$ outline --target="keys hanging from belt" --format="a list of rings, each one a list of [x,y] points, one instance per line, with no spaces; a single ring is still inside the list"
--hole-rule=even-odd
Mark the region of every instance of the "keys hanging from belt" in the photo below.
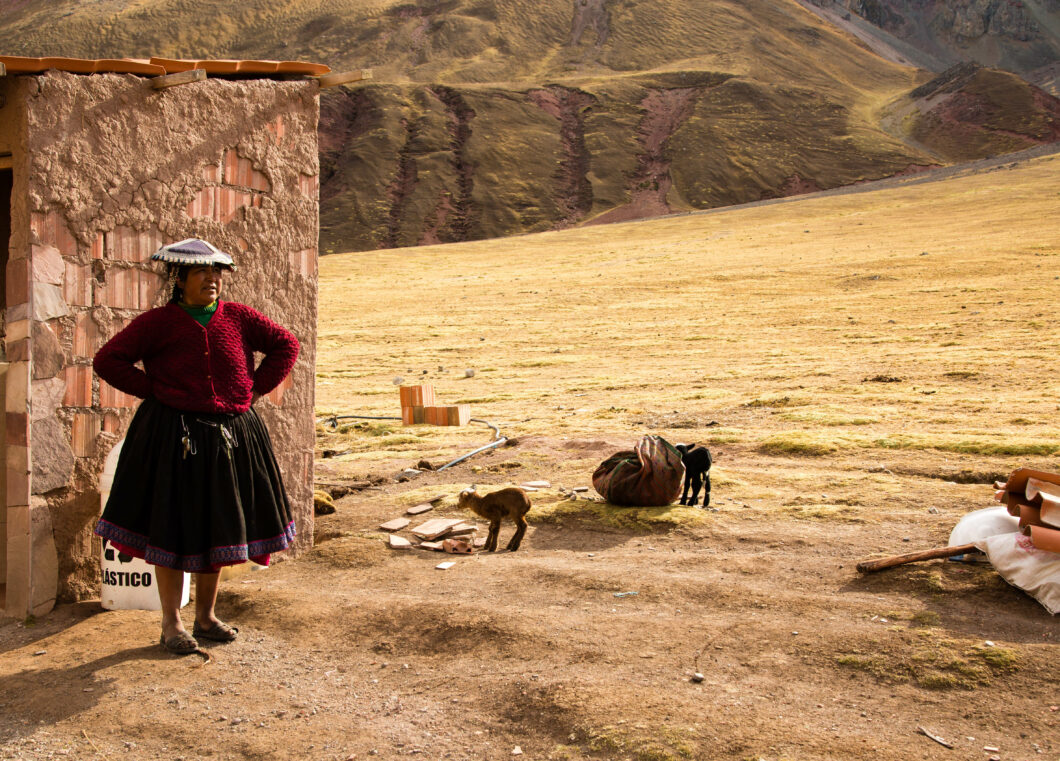
[[[195,443],[190,436],[190,432],[184,420],[183,416],[181,416],[181,422],[184,434],[181,439],[183,450],[182,459],[186,459],[189,453],[194,456],[198,452]]]
[[[230,458],[234,448],[238,447],[238,443],[231,431],[225,425],[211,421],[196,419],[199,423],[213,427],[218,429],[225,447],[226,453]]]

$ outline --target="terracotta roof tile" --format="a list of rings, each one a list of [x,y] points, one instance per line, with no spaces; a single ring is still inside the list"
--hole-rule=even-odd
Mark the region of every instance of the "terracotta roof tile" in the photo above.
[[[0,63],[5,64],[8,74],[37,74],[51,69],[81,74],[104,73],[127,73],[146,76],[160,76],[200,68],[212,75],[235,75],[267,78],[271,76],[298,75],[319,76],[330,72],[330,68],[322,64],[292,61],[242,60],[193,60],[153,58],[149,61],[141,59],[85,59],[62,57],[49,57],[37,58],[0,55]]]

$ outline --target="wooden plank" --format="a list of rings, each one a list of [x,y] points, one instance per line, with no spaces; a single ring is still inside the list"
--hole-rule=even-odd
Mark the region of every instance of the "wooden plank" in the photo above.
[[[336,86],[365,80],[373,78],[373,74],[371,69],[362,69],[345,72],[334,72],[318,77],[318,81],[321,88]]]
[[[203,81],[207,78],[207,74],[205,70],[201,69],[191,69],[186,71],[155,77],[151,79],[151,84],[154,89],[159,90],[174,86],[196,82]]]

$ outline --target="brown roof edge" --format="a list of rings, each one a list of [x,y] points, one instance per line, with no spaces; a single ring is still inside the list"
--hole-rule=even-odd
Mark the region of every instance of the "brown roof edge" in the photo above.
[[[194,60],[188,59],[172,59],[152,57],[149,63],[163,67],[170,74],[195,69],[202,69],[212,75],[267,75],[271,74],[284,75],[302,74],[312,76],[320,76],[331,71],[330,67],[322,64],[296,61],[213,59]]]
[[[48,70],[57,70],[81,74],[104,73],[126,73],[149,76],[164,75],[166,72],[164,68],[139,59],[87,59],[60,57],[44,57],[40,58],[0,55],[0,61],[6,68],[8,74],[29,74],[42,73]]]
[[[36,74],[51,70],[56,70],[80,74],[107,73],[126,73],[152,77],[183,72],[194,69],[201,69],[212,75],[235,75],[264,77],[290,75],[320,76],[331,72],[330,67],[322,64],[294,61],[243,60],[196,60],[170,59],[154,57],[149,60],[125,58],[121,59],[86,59],[62,57],[44,57],[38,58],[0,55],[0,67],[6,67],[7,74]]]

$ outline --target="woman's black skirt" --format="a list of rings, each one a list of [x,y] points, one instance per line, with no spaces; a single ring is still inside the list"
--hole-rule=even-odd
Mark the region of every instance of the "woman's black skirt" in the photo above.
[[[150,398],[142,403],[132,419],[117,465],[110,497],[94,532],[122,551],[145,559],[148,563],[189,572],[215,572],[224,566],[251,560],[267,565],[270,554],[285,549],[295,537],[295,526],[267,429],[253,408],[243,414],[215,414],[179,411]]]

